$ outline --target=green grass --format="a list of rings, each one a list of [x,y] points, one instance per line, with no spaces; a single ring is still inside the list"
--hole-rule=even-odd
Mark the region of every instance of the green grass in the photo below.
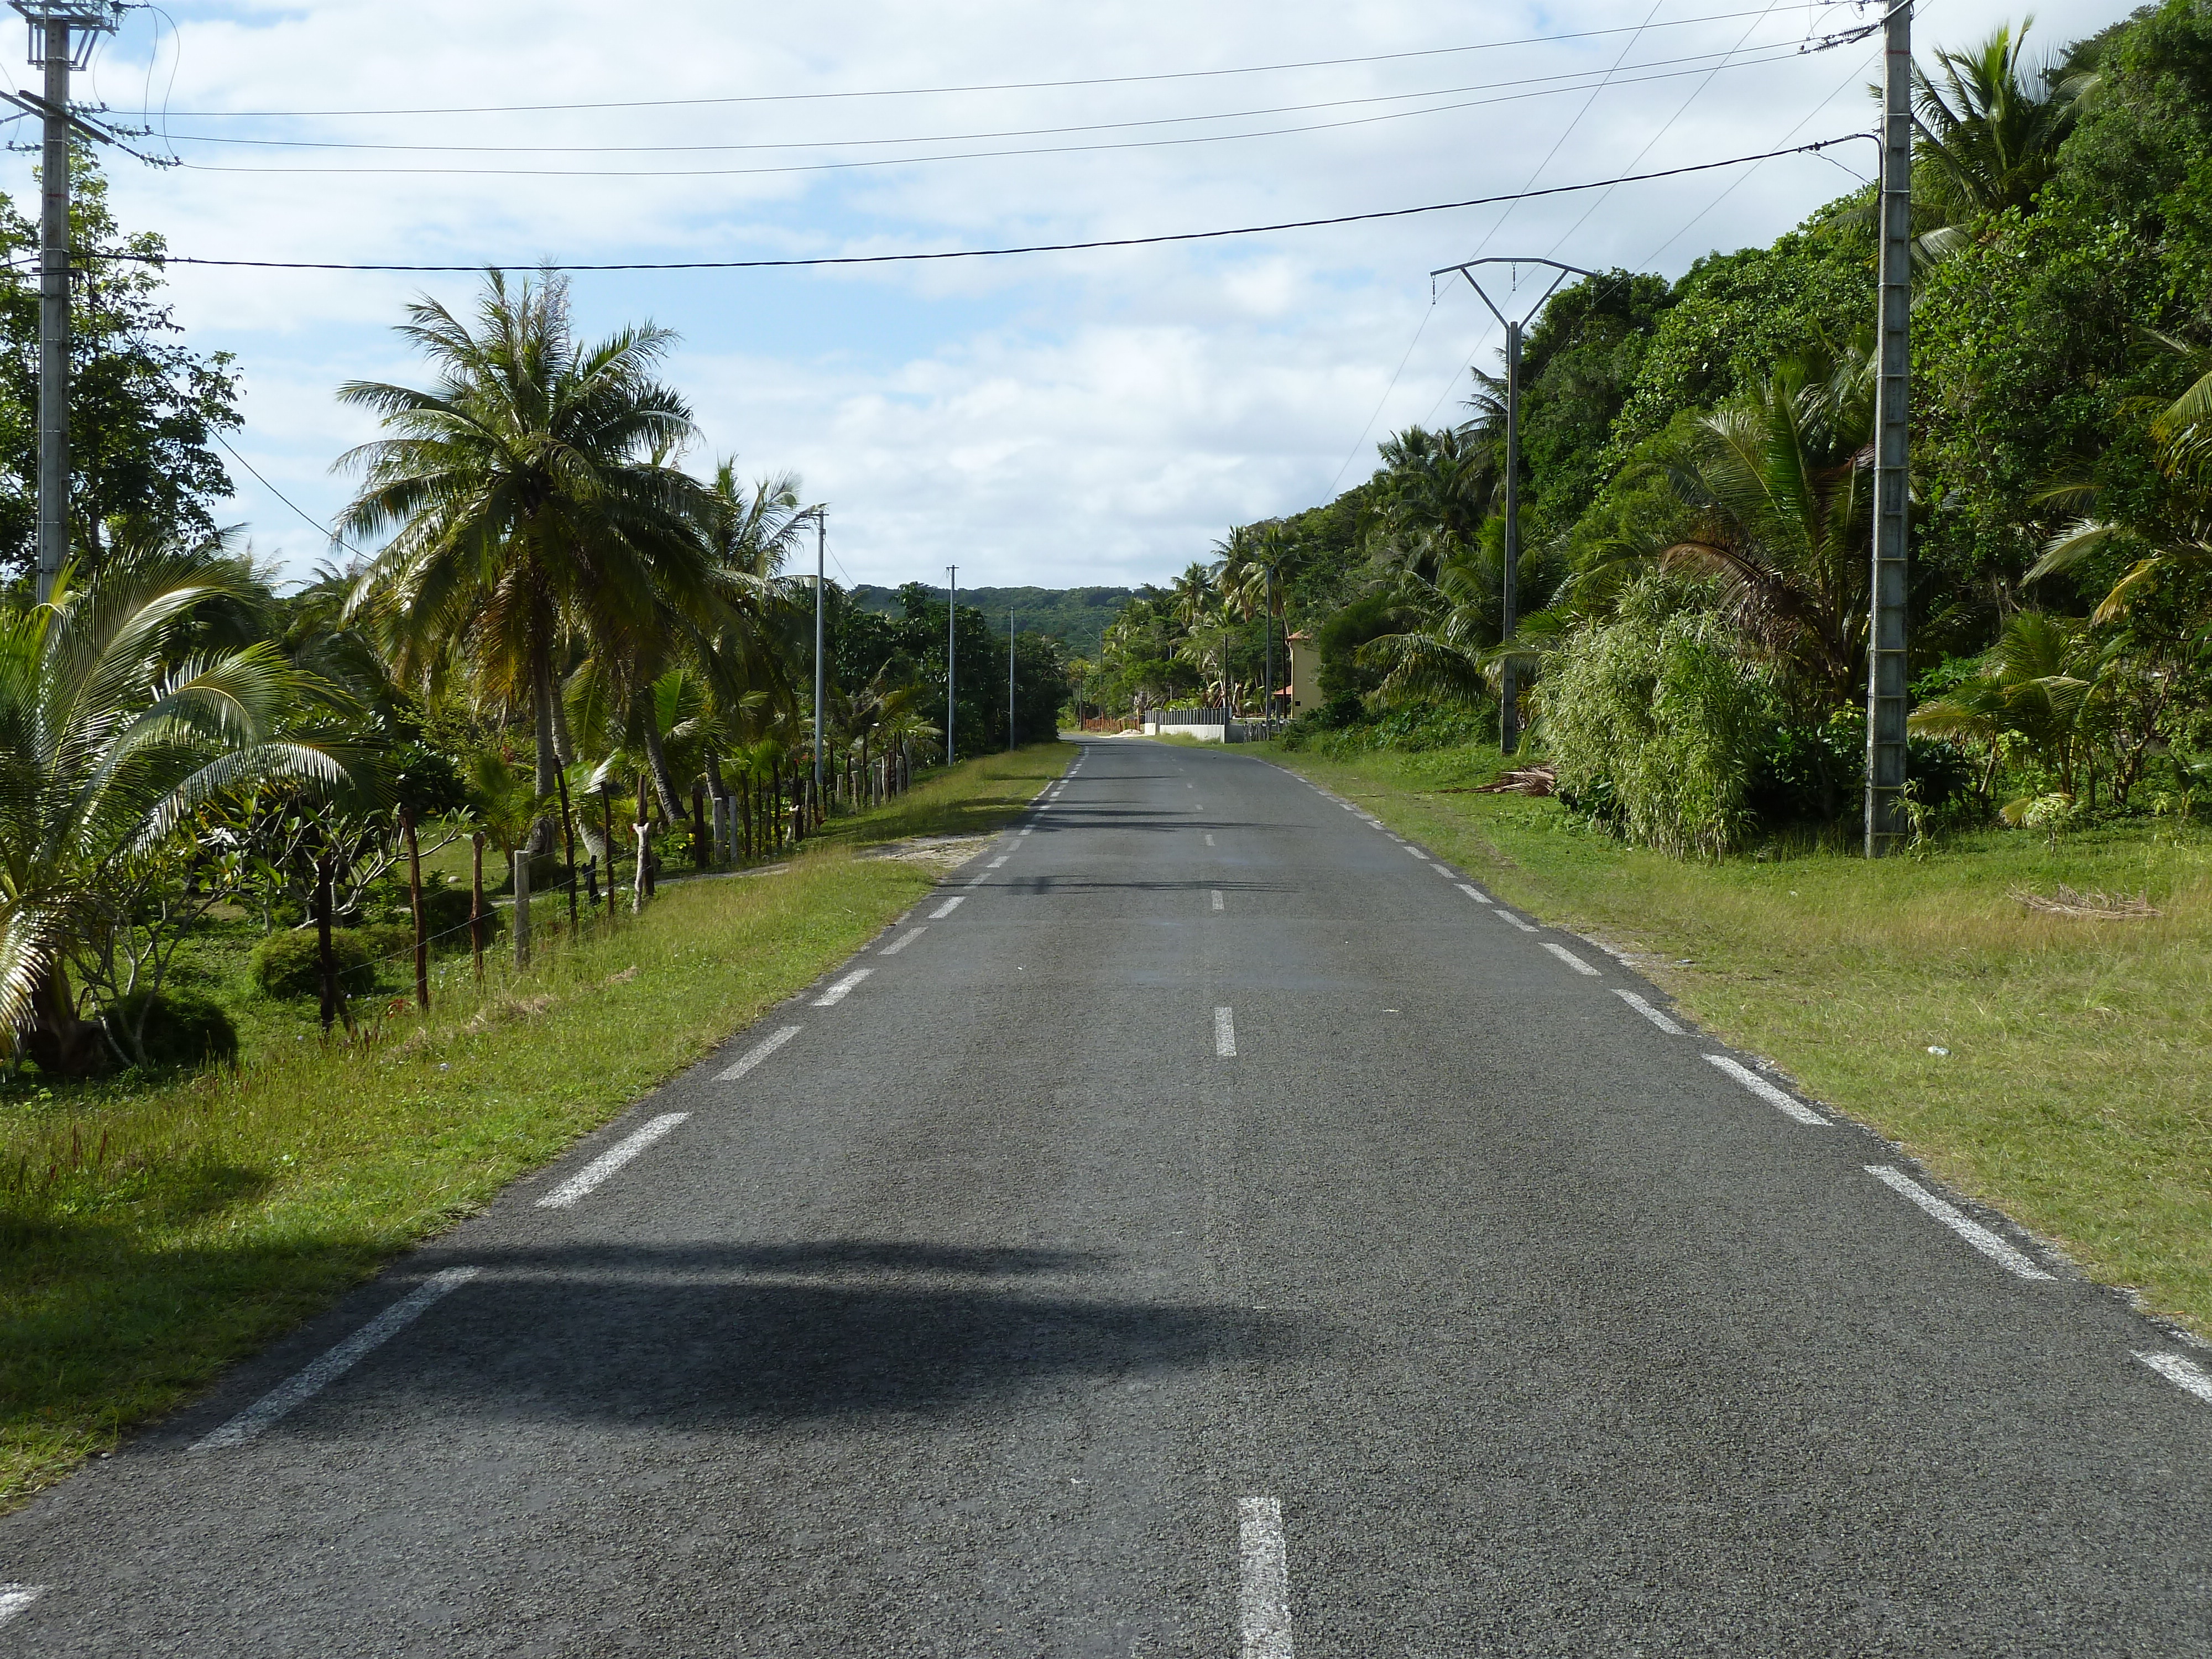
[[[1495,749],[1328,757],[1255,750],[1358,801],[1538,915],[1649,957],[1639,964],[1716,1035],[1773,1060],[1811,1092],[1905,1146],[1944,1178],[2058,1243],[2093,1276],[2140,1291],[2147,1306],[2212,1335],[2212,832],[2172,821],[2080,833],[2051,846],[2039,832],[1989,832],[1954,839],[1924,854],[1871,863],[1842,851],[1789,846],[1717,863],[1675,862],[1577,825],[1556,802],[1460,793],[1498,769]],[[2146,896],[2160,912],[2153,919],[2096,921],[2033,913],[2009,896],[2016,889],[2048,894],[2058,887]]]
[[[134,1087],[128,1083],[0,1092],[0,1508],[10,1505],[201,1389],[221,1369],[314,1312],[401,1250],[452,1224],[854,950],[934,885],[932,870],[903,859],[854,855],[857,846],[918,834],[981,833],[1003,823],[1073,756],[1055,744],[962,765],[878,811],[847,818],[772,873],[668,884],[648,911],[540,954],[532,971],[497,964],[480,993],[459,957],[428,1020],[386,999],[359,1045],[312,1041],[313,1003],[253,1011],[245,1063],[235,1070]]]

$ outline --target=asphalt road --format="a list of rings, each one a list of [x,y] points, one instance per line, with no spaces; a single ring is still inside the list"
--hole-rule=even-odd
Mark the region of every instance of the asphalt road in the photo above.
[[[0,1651],[75,1656],[986,1656],[2206,1655],[2212,1646],[2212,1364],[2001,1222],[1952,1207],[1892,1148],[1745,1072],[1596,946],[1529,924],[1332,797],[1239,752],[1093,742],[1064,788],[869,949],[537,1178],[231,1376],[206,1401],[0,1525]]]

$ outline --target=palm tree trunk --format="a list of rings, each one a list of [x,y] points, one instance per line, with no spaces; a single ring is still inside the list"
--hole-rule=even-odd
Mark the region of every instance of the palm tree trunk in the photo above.
[[[678,800],[678,792],[666,759],[650,691],[640,695],[636,705],[636,717],[641,731],[655,793],[660,804],[664,823],[674,823],[686,816]]]

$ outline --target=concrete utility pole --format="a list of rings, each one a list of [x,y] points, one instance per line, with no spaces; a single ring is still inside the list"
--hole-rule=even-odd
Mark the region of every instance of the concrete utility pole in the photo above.
[[[824,650],[824,556],[826,539],[826,510],[817,514],[817,568],[815,588],[815,612],[812,768],[815,799],[818,809],[823,784],[823,714],[825,680]]]
[[[954,758],[955,693],[955,657],[957,644],[957,565],[949,565],[948,568],[948,623],[947,703],[945,729],[946,765],[951,765]]]
[[[1517,624],[1517,568],[1520,555],[1518,504],[1520,368],[1522,337],[1527,326],[1569,274],[1594,278],[1595,273],[1547,258],[1514,258],[1500,257],[1478,259],[1431,271],[1431,278],[1455,272],[1464,277],[1505,331],[1506,384],[1506,459],[1504,477],[1504,550],[1501,584],[1501,645],[1511,641]],[[1503,264],[1517,268],[1522,263],[1550,269],[1556,273],[1541,294],[1517,319],[1508,319],[1474,276],[1474,267]],[[1520,735],[1516,677],[1510,659],[1502,668],[1501,749],[1508,756],[1516,751]]]
[[[1014,653],[1015,648],[1015,613],[1010,606],[1009,617],[1009,653],[1008,692],[1009,730],[1007,748],[1011,753],[1016,746],[1015,728],[1015,700],[1016,691]]]
[[[1871,859],[1894,848],[1905,831],[1902,805],[1907,772],[1908,668],[1906,568],[1909,528],[1909,357],[1911,115],[1911,0],[1900,0],[1886,17],[1877,353],[1865,802],[1865,854]]]
[[[42,123],[40,272],[40,329],[36,592],[41,603],[49,598],[68,556],[70,305],[70,137],[73,126],[96,138],[106,136],[71,118],[69,111],[71,72],[87,64],[97,38],[117,28],[121,6],[96,0],[11,0],[29,28],[29,62],[45,70],[42,99],[11,98],[8,101],[40,114]]]

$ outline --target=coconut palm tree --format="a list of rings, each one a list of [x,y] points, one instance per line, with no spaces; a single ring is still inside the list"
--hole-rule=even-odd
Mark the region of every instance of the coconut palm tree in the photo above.
[[[76,1075],[101,1063],[96,1024],[82,1019],[68,974],[68,955],[112,923],[112,898],[134,862],[153,854],[201,808],[233,792],[279,779],[336,784],[347,775],[337,758],[314,743],[283,736],[309,686],[270,641],[222,653],[179,655],[177,647],[202,604],[254,601],[250,574],[218,544],[111,558],[82,586],[65,571],[48,604],[0,612],[0,1029],[16,1032],[42,1069]]]
[[[1915,152],[1915,196],[1952,223],[2012,208],[2028,210],[2057,169],[2059,148],[2075,125],[2085,96],[2096,76],[2054,64],[2028,69],[2022,56],[2032,17],[2016,30],[2002,25],[1978,46],[1967,51],[1937,50],[1933,75],[1916,63],[1912,70],[1914,109],[1920,136]]]
[[[590,346],[574,338],[565,282],[552,274],[516,283],[491,270],[471,325],[428,299],[413,303],[399,332],[431,360],[440,378],[429,391],[379,382],[348,382],[341,401],[377,412],[391,435],[350,450],[337,465],[362,474],[362,486],[340,520],[341,534],[388,537],[356,597],[383,624],[403,674],[426,674],[441,655],[465,661],[485,701],[532,712],[537,793],[551,795],[566,755],[554,665],[562,636],[580,632],[615,659],[708,589],[711,561],[696,527],[708,511],[703,487],[667,462],[694,434],[684,400],[653,376],[675,337],[651,325],[625,328]],[[538,850],[550,846],[551,819],[540,817]]]

